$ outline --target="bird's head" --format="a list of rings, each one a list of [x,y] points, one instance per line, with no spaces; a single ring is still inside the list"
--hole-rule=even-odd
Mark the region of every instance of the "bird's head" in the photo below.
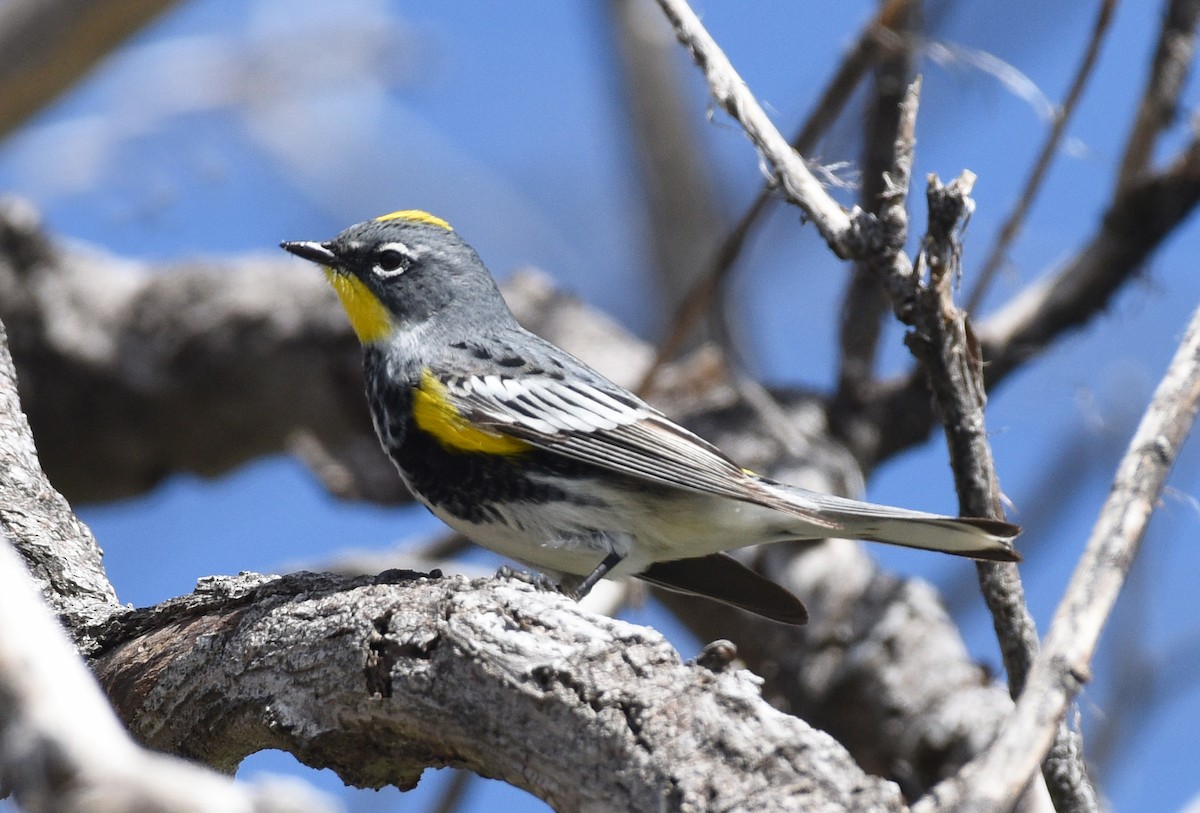
[[[451,307],[482,314],[494,312],[498,301],[504,314],[508,313],[493,279],[473,249],[443,219],[419,210],[396,211],[352,226],[326,242],[293,241],[281,243],[281,247],[293,254],[323,266],[362,344],[380,343],[400,331],[417,328]]]

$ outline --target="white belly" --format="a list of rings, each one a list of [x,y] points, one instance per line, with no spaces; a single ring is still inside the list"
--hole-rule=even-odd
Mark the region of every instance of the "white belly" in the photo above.
[[[611,575],[615,577],[641,572],[654,562],[703,556],[720,551],[788,538],[785,526],[793,520],[772,509],[750,503],[684,491],[620,491],[608,483],[593,481],[585,492],[601,505],[581,505],[564,502],[518,504],[502,510],[506,521],[477,525],[427,504],[431,511],[448,525],[484,547],[553,575],[588,575],[610,552],[618,552],[624,559]]]

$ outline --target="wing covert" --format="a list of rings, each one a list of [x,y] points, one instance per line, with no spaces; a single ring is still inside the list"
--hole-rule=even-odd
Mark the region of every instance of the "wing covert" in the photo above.
[[[663,414],[631,395],[584,381],[487,375],[456,378],[446,382],[448,392],[459,412],[474,424],[521,439],[536,447],[617,472],[675,487],[755,501],[763,499],[739,467],[712,445],[670,421]]]

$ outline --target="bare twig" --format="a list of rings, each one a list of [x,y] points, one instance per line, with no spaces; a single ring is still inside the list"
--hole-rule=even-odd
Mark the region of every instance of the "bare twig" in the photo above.
[[[808,168],[804,160],[787,142],[767,116],[725,55],[684,0],[658,0],[681,42],[689,51],[705,75],[714,100],[741,125],[778,182],[787,199],[800,207],[812,221],[836,255],[843,258],[855,256],[862,250],[858,209],[848,213],[830,196]]]
[[[925,372],[943,423],[961,514],[1003,518],[999,487],[985,426],[983,373],[978,344],[962,311],[954,306],[952,292],[960,266],[959,227],[974,207],[968,196],[975,177],[968,172],[944,187],[932,176],[928,188],[929,224],[919,257],[911,315],[913,329],[905,340]],[[1013,697],[1020,696],[1038,645],[1037,631],[1026,604],[1023,586],[1015,564],[976,562],[981,590],[992,617]],[[1099,809],[1085,770],[1077,734],[1064,724],[1058,728],[1053,761],[1046,768],[1047,785],[1060,810],[1089,811]]]
[[[1137,416],[1115,415],[1115,424],[1098,433],[1094,427],[1081,424],[1066,430],[1058,437],[1053,462],[1041,468],[1032,483],[1027,483],[1019,494],[1010,494],[1013,503],[1021,506],[1020,522],[1027,530],[1021,537],[1022,567],[1028,572],[1039,569],[1044,561],[1042,556],[1050,553],[1055,538],[1050,530],[1059,527],[1064,515],[1072,509],[1098,473],[1108,471],[1121,454],[1124,439],[1134,427]],[[943,600],[954,617],[959,618],[977,606],[979,592],[977,584],[964,579],[941,585]]]
[[[995,276],[1006,260],[1009,248],[1015,240],[1034,201],[1051,163],[1056,155],[1064,133],[1098,58],[1100,48],[1114,15],[1117,0],[1102,0],[1085,52],[1063,103],[1055,110],[1052,125],[1015,206],[1003,223],[964,306],[969,313],[975,313]]]
[[[1165,7],[1151,68],[1133,127],[1127,141],[1117,178],[1116,188],[1118,195],[1151,168],[1151,160],[1161,132],[1176,120],[1180,95],[1189,71],[1195,46],[1196,29],[1200,19],[1200,2],[1196,0],[1167,0]]]
[[[902,45],[877,61],[874,67],[871,98],[866,108],[862,162],[863,174],[860,200],[864,210],[877,215],[891,204],[891,185],[898,182],[885,174],[893,170],[896,143],[906,91],[912,75],[914,34],[920,25],[922,3],[914,1],[896,21],[895,36]],[[846,289],[839,318],[838,341],[840,350],[837,384],[833,400],[833,412],[842,412],[844,403],[861,401],[873,380],[878,343],[888,309],[888,297],[881,284],[876,262],[861,258],[856,264]]]
[[[935,810],[988,811],[1003,809],[1016,797],[1050,747],[1072,698],[1090,677],[1090,661],[1103,628],[1136,554],[1164,481],[1195,418],[1200,399],[1200,313],[1198,309],[1119,466],[1111,490],[1053,620],[1041,652],[1036,659],[1014,713],[990,748],[913,808],[915,813],[930,813]]]
[[[928,271],[928,283],[916,285],[912,323],[914,330],[906,336],[906,344],[921,363],[941,415],[962,515],[1003,517],[997,479],[986,431],[982,367],[978,346],[962,311],[953,305],[952,290],[959,267],[960,246],[958,228],[973,206],[968,196],[974,177],[961,177],[944,186],[932,176],[927,191],[929,210],[929,229],[923,240],[917,268]],[[1018,695],[1037,644],[1037,632],[1025,607],[1023,590],[1014,564],[977,563],[984,595],[995,621],[1012,693]]]
[[[694,285],[681,300],[656,351],[654,360],[636,389],[642,394],[649,390],[662,366],[679,353],[687,338],[716,302],[722,285],[732,271],[747,241],[761,221],[761,217],[775,200],[773,184],[768,182],[727,235]],[[891,29],[905,14],[912,0],[888,0],[863,30],[829,82],[806,120],[790,143],[801,155],[810,152],[827,129],[839,116],[868,69],[882,54],[890,51],[897,39]]]
[[[1063,334],[1084,324],[1107,306],[1116,292],[1143,267],[1143,263],[1200,203],[1200,140],[1194,140],[1170,165],[1154,175],[1143,176],[1119,193],[1105,214],[1099,230],[1059,272],[1033,283],[976,327],[988,391]],[[922,375],[916,371],[878,386],[877,395],[865,406],[862,421],[877,430],[849,437],[854,453],[866,469],[927,438],[936,422]]]
[[[979,349],[964,313],[953,305],[952,292],[960,266],[959,229],[974,207],[969,195],[975,177],[967,171],[946,187],[931,175],[927,190],[929,223],[915,269],[901,252],[907,220],[903,201],[912,166],[917,103],[920,82],[912,85],[902,105],[888,194],[878,222],[892,228],[891,253],[881,256],[877,267],[898,319],[913,328],[905,340],[923,370],[942,418],[962,515],[1003,517],[983,412],[985,399]],[[1024,592],[1015,565],[978,563],[980,583],[994,622],[1013,696],[1019,693],[1038,642],[1036,629],[1024,601]],[[1073,733],[1064,729],[1061,741],[1074,745]],[[1081,765],[1081,757],[1075,749],[1069,753]]]

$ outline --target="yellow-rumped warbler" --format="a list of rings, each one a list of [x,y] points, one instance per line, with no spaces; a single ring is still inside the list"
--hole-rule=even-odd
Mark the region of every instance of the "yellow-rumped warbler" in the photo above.
[[[443,219],[408,209],[354,225],[327,242],[283,242],[285,250],[323,266],[363,346],[367,394],[377,435],[413,494],[447,524],[483,546],[548,573],[577,597],[587,593],[600,578],[634,575],[663,587],[715,599],[785,623],[803,623],[808,615],[802,603],[790,593],[721,552],[762,543],[843,537],[870,540],[991,560],[1018,561],[1011,543],[1019,528],[997,520],[947,517],[820,494],[775,482],[739,467],[720,451],[559,348],[519,326],[482,261]]]

